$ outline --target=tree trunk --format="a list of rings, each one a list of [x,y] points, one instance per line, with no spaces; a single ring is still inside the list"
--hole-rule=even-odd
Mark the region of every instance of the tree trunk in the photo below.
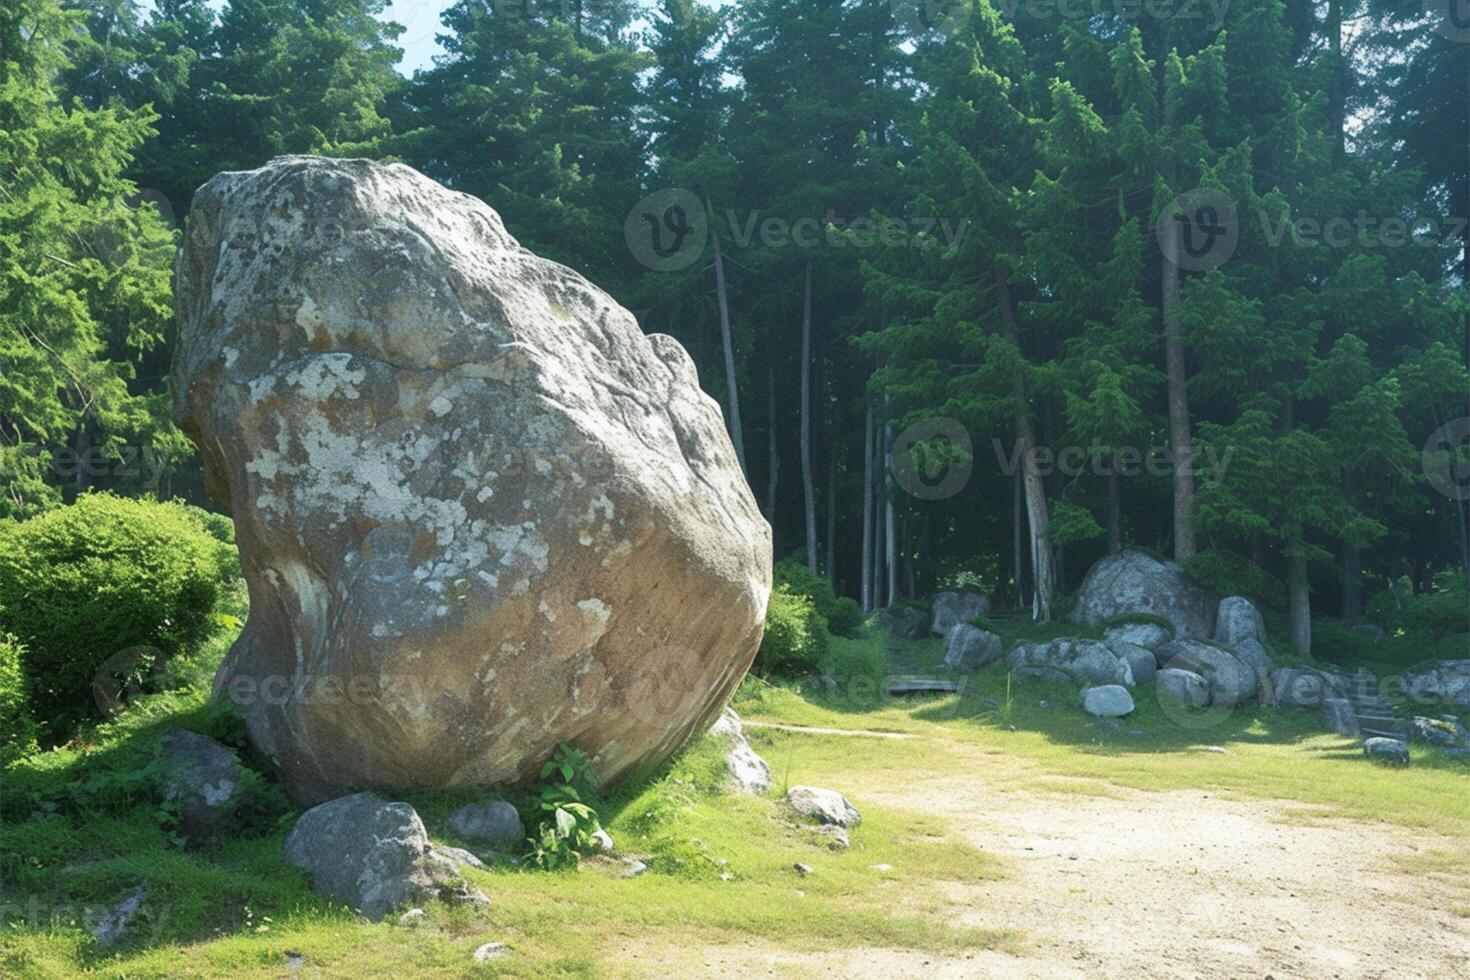
[[[1025,574],[1022,539],[1022,519],[1024,492],[1021,469],[1017,468],[1013,475],[1013,519],[1012,534],[1014,587],[1017,607],[1023,609],[1026,605]]]
[[[834,420],[832,430],[834,440],[831,445],[828,457],[828,474],[826,508],[826,570],[829,581],[836,585],[836,525],[838,504],[837,495],[837,451],[835,439],[836,425]]]
[[[1107,478],[1109,553],[1115,555],[1123,550],[1123,539],[1121,523],[1121,493],[1120,478],[1118,473],[1119,457],[1117,452],[1112,452],[1110,468]]]
[[[1050,545],[1043,536],[1049,517],[1042,475],[1037,466],[1034,452],[1035,442],[1032,420],[1025,406],[1027,400],[1022,380],[1018,376],[1013,385],[1019,407],[1014,420],[1017,446],[1022,466],[1022,481],[1027,509],[1032,580],[1032,615],[1036,622],[1050,621],[1053,584]],[[997,263],[995,272],[1001,323],[1005,339],[1020,351],[1019,329],[1004,268]]]
[[[815,576],[818,572],[817,555],[817,539],[813,472],[811,448],[810,401],[812,346],[812,288],[813,268],[809,260],[806,265],[803,307],[801,355],[800,398],[800,446],[804,507],[805,535],[808,571]]]
[[[1361,557],[1359,549],[1351,541],[1343,540],[1342,545],[1342,618],[1345,622],[1352,623],[1360,619],[1362,614],[1361,591]]]
[[[873,495],[874,431],[872,407],[869,403],[864,415],[864,452],[863,479],[861,577],[861,604],[864,612],[871,612],[873,608],[874,560],[874,502]]]
[[[774,380],[774,369],[768,366],[768,473],[766,503],[766,515],[774,529],[776,514],[776,502],[779,472],[779,454],[777,437],[778,427],[776,411],[776,390]]]
[[[1173,514],[1174,558],[1181,562],[1193,556],[1195,551],[1191,514],[1194,485],[1192,471],[1192,445],[1186,385],[1185,358],[1182,333],[1178,320],[1180,297],[1179,270],[1169,256],[1177,254],[1179,227],[1173,220],[1165,220],[1162,229],[1165,239],[1161,264],[1163,272],[1162,299],[1163,332],[1165,340],[1169,419],[1173,457]]]
[[[1295,651],[1299,654],[1305,656],[1310,654],[1311,645],[1310,594],[1305,557],[1291,557],[1289,561],[1288,573],[1290,640]]]
[[[897,545],[895,525],[894,488],[890,464],[893,440],[893,433],[891,421],[886,410],[887,399],[885,396],[885,420],[883,438],[883,467],[885,492],[884,523],[887,604],[890,606],[897,601],[898,591]]]
[[[712,235],[714,255],[714,265],[727,389],[728,421],[732,441],[742,473],[749,477],[746,462],[733,346],[732,331],[728,305],[726,281],[719,235],[716,230]],[[714,214],[712,202],[707,197],[706,206],[712,219]]]

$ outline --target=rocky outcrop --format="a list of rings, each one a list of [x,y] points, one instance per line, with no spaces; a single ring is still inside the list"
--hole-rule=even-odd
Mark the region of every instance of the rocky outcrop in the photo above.
[[[959,623],[949,630],[944,666],[959,671],[974,671],[1002,658],[1003,644],[1000,638],[994,634],[967,623]]]
[[[1155,676],[1156,692],[1161,703],[1182,706],[1186,708],[1202,708],[1208,706],[1210,697],[1209,685],[1204,677],[1192,671],[1176,668],[1165,668],[1157,671]]]
[[[242,782],[246,773],[234,752],[204,735],[175,727],[167,733],[162,741],[160,759],[160,793],[165,802],[172,806],[177,818],[179,832],[192,843],[199,843],[229,832],[235,828]]]
[[[1081,703],[1084,710],[1090,715],[1103,718],[1113,718],[1126,716],[1134,710],[1134,702],[1127,689],[1119,685],[1105,685],[1084,689],[1081,694]]]
[[[1328,730],[1345,737],[1358,738],[1361,733],[1354,706],[1349,699],[1338,697],[1326,697],[1322,701],[1319,709],[1323,725]]]
[[[1142,551],[1132,549],[1102,558],[1090,570],[1078,592],[1074,621],[1092,625],[1102,624],[1117,617],[1133,614],[1149,614],[1159,616],[1172,624],[1176,638],[1204,639],[1212,635],[1217,602],[1216,596],[1191,582],[1178,564],[1159,560]]]
[[[1258,610],[1250,600],[1240,596],[1231,596],[1220,600],[1217,611],[1214,638],[1216,642],[1229,648],[1241,660],[1253,668],[1262,680],[1271,670],[1273,665],[1266,647],[1266,632],[1263,620]]]
[[[349,906],[368,919],[379,920],[412,897],[463,895],[471,892],[460,876],[456,859],[431,845],[419,816],[410,804],[386,802],[370,794],[356,794],[313,807],[300,816],[284,843],[286,860],[310,872],[312,890]]]
[[[1173,631],[1157,623],[1137,622],[1115,624],[1106,628],[1103,635],[1104,641],[1109,643],[1118,642],[1126,643],[1151,650],[1173,639]]]
[[[1151,649],[1118,639],[1106,639],[1104,644],[1118,657],[1128,663],[1135,686],[1153,682],[1157,669],[1156,657]]]
[[[1404,741],[1398,739],[1383,737],[1373,737],[1364,740],[1364,754],[1374,761],[1394,766],[1407,766],[1411,763],[1407,745]]]
[[[861,824],[861,815],[843,795],[834,791],[808,786],[794,786],[789,789],[786,795],[787,803],[799,814],[825,824],[851,829]]]
[[[701,391],[690,356],[671,337],[642,334],[632,314],[576,273],[522,249],[488,206],[399,164],[285,156],[258,170],[217,175],[194,198],[176,277],[179,336],[172,373],[173,418],[201,449],[207,490],[232,510],[251,602],[247,626],[221,668],[216,686],[244,711],[253,744],[277,763],[293,799],[311,804],[359,788],[501,784],[531,778],[560,742],[586,750],[603,780],[651,768],[709,725],[746,671],[760,643],[771,578],[771,534],[743,478],[717,404]]]
[[[1007,655],[1007,664],[1011,672],[1018,677],[1033,677],[1049,680],[1094,685],[1116,684],[1132,686],[1134,679],[1127,661],[1119,657],[1103,641],[1061,638],[1045,642],[1020,644]]]
[[[710,735],[723,740],[725,744],[725,764],[730,783],[738,791],[755,795],[763,795],[769,790],[771,783],[771,773],[768,763],[753,750],[745,736],[739,715],[727,706],[710,730]]]
[[[1193,640],[1176,640],[1155,651],[1160,664],[1166,667],[1190,671],[1203,677],[1208,685],[1210,696],[1209,702],[1212,706],[1233,707],[1255,697],[1258,691],[1260,680],[1255,669],[1238,658],[1233,652],[1215,644]]]
[[[1320,707],[1325,699],[1342,695],[1345,687],[1343,678],[1311,666],[1293,666],[1274,669],[1269,675],[1268,681],[1274,703],[1283,707]]]
[[[958,624],[970,624],[974,619],[990,615],[991,606],[989,598],[978,593],[967,592],[943,592],[934,597],[931,604],[932,613],[931,632],[936,635],[947,637],[952,629]]]
[[[1405,672],[1402,678],[1402,690],[1415,706],[1450,705],[1470,708],[1470,659],[1439,661],[1415,667]]]

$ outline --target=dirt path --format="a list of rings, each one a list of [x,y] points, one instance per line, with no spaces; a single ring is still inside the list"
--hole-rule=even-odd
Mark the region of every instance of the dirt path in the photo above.
[[[845,788],[856,801],[944,815],[960,835],[981,849],[1011,859],[1011,873],[1002,880],[948,886],[954,923],[1019,931],[1025,938],[1018,953],[980,952],[957,960],[900,950],[865,949],[794,954],[759,943],[699,950],[691,964],[698,975],[866,976],[1050,978],[1087,977],[1396,978],[1466,976],[1470,961],[1470,881],[1442,856],[1463,854],[1465,842],[1380,824],[1315,816],[1301,805],[1226,799],[1200,791],[1149,793],[1110,788],[1107,796],[1039,792],[988,785],[983,776],[920,772],[903,784],[865,782]],[[986,772],[979,759],[969,773]]]

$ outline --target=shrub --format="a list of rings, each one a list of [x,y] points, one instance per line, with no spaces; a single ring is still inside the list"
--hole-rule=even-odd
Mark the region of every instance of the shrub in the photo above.
[[[207,533],[193,512],[180,505],[94,493],[81,496],[73,506],[54,509],[25,521],[0,524],[0,628],[15,635],[26,650],[21,664],[30,685],[33,718],[47,727],[47,738],[58,741],[94,712],[91,693],[95,675],[114,654],[132,647],[154,647],[167,656],[188,648],[206,636],[221,585],[222,543]]]
[[[1470,626],[1470,597],[1463,582],[1453,582],[1438,591],[1413,595],[1406,589],[1389,589],[1373,597],[1368,606],[1369,619],[1393,630],[1401,630],[1406,633],[1427,633],[1436,640],[1450,633],[1464,633]]]
[[[14,638],[0,633],[0,769],[28,754],[36,748],[35,725],[30,713],[28,685],[21,666],[22,649]]]
[[[1284,582],[1265,571],[1245,557],[1223,549],[1205,549],[1185,561],[1184,567],[1189,577],[1203,587],[1224,596],[1238,595],[1250,598],[1259,606],[1278,607],[1287,590]]]
[[[823,577],[814,575],[799,561],[793,557],[788,557],[775,565],[775,583],[786,585],[792,592],[812,598],[816,610],[824,619],[830,632],[844,636],[857,636],[863,621],[862,613],[858,603],[849,597],[837,596],[830,581]]]
[[[759,673],[794,676],[810,672],[816,668],[827,650],[829,631],[821,614],[817,612],[812,597],[792,591],[786,584],[778,584],[772,591],[766,617],[765,634],[755,663]]]

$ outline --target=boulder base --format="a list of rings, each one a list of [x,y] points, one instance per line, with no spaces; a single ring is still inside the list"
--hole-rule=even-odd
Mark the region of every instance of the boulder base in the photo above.
[[[1072,619],[1095,626],[1124,615],[1145,613],[1159,616],[1172,624],[1176,638],[1209,638],[1212,633],[1217,602],[1215,595],[1199,587],[1188,579],[1182,567],[1175,563],[1162,561],[1142,551],[1132,549],[1100,559],[1088,573],[1077,595],[1078,603]]]
[[[285,156],[256,171],[218,174],[195,195],[176,275],[179,339],[172,371],[173,417],[202,450],[207,490],[233,513],[251,604],[247,626],[221,668],[216,685],[243,710],[253,744],[277,763],[293,799],[311,804],[366,787],[421,788],[509,783],[531,778],[560,742],[585,750],[602,780],[652,767],[708,726],[747,669],[760,643],[771,575],[770,532],[740,471],[717,404],[701,391],[691,359],[673,338],[642,334],[633,316],[582,277],[519,246],[490,207],[399,164]]]

